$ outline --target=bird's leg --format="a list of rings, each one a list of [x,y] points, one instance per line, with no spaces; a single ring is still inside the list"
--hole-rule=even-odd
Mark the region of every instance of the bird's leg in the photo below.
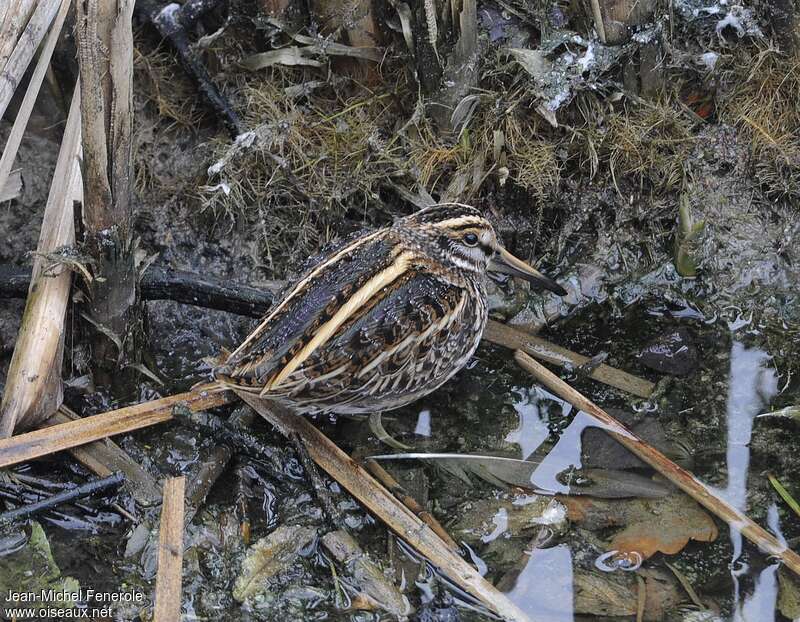
[[[289,433],[289,438],[293,444],[298,454],[299,459],[311,482],[315,494],[330,524],[335,528],[342,528],[344,524],[344,517],[342,512],[335,503],[330,490],[327,486],[316,464],[311,457],[302,439],[296,433]]]
[[[236,466],[234,472],[236,480],[235,507],[235,512],[239,523],[240,535],[245,546],[250,545],[251,525],[249,510],[249,500],[252,496],[252,479],[251,472],[246,462],[241,455],[236,455]]]

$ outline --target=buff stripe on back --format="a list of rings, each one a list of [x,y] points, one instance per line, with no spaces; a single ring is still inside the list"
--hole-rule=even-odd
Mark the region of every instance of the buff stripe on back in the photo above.
[[[313,337],[298,354],[293,357],[265,386],[262,393],[266,394],[273,390],[307,360],[316,349],[324,345],[346,321],[383,288],[391,284],[409,269],[412,253],[406,252],[397,256],[389,266],[376,274],[351,296],[328,321],[319,328]]]
[[[379,230],[356,240],[352,243],[347,245],[330,257],[316,266],[302,279],[296,284],[292,291],[259,325],[230,356],[228,360],[233,360],[251,346],[253,342],[259,338],[265,329],[278,313],[282,311],[289,303],[304,292],[305,286],[327,268],[338,261],[346,255],[368,242],[386,233]]]

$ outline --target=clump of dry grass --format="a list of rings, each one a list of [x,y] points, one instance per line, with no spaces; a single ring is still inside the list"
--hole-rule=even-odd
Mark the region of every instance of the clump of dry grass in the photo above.
[[[556,155],[557,142],[539,138],[539,119],[534,112],[511,112],[498,115],[491,110],[477,114],[470,125],[457,140],[440,138],[427,124],[410,144],[410,159],[418,176],[419,182],[431,192],[445,192],[449,199],[469,200],[477,194],[488,175],[493,174],[503,181],[510,180],[533,196],[543,197],[556,190],[561,178],[561,163]]]
[[[136,86],[135,94],[154,106],[157,110],[160,117],[170,120],[182,127],[194,127],[199,123],[203,114],[196,88],[191,82],[173,55],[165,49],[163,42],[153,49],[144,51],[146,46],[135,46],[134,51],[134,67]]]
[[[743,49],[734,62],[731,76],[733,87],[729,95],[723,99],[721,108],[723,118],[738,127],[750,140],[754,166],[754,174],[769,195],[775,198],[796,199],[800,197],[800,87],[800,55],[788,56],[770,48],[758,51],[755,55]]]
[[[605,130],[599,138],[597,149],[601,159],[606,162],[615,184],[624,177],[633,177],[641,185],[646,182],[656,189],[663,191],[676,190],[683,184],[686,161],[693,147],[694,139],[691,129],[692,124],[684,113],[666,103],[643,104],[629,110],[609,115],[606,120]]]
[[[293,260],[306,255],[332,236],[331,232],[349,210],[366,211],[377,204],[379,187],[388,176],[401,175],[406,167],[398,143],[390,138],[395,119],[391,91],[346,96],[323,87],[298,103],[291,89],[287,91],[277,71],[275,79],[261,77],[243,84],[237,95],[246,113],[246,125],[256,129],[233,145],[223,137],[211,146],[213,155],[208,184],[200,189],[199,199],[203,208],[233,221],[238,215],[253,216],[263,232],[269,258],[276,252]]]

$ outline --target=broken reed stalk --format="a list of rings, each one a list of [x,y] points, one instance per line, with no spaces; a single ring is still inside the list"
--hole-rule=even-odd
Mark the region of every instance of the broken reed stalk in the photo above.
[[[191,391],[60,424],[4,439],[0,439],[0,468],[76,447],[114,435],[133,431],[173,419],[172,409],[181,403],[191,410],[203,410],[229,403],[234,398],[230,392],[219,392],[211,393],[207,389],[215,385],[199,387]]]
[[[780,559],[794,572],[800,576],[800,556],[781,543],[772,535],[743,513],[712,493],[709,488],[691,474],[674,463],[656,449],[640,439],[602,409],[525,353],[518,350],[514,356],[517,363],[546,387],[578,409],[592,416],[604,431],[708,510],[740,532],[763,551]]]
[[[529,617],[503,594],[487,581],[468,563],[452,551],[432,529],[397,499],[352,458],[346,454],[304,417],[281,411],[276,406],[247,393],[242,392],[238,395],[263,417],[287,437],[295,436],[303,442],[313,460],[367,509],[418,552],[425,557],[459,587],[480,601],[504,619],[518,621],[530,621]]]
[[[70,454],[88,469],[102,477],[108,476],[115,472],[121,472],[125,477],[126,488],[138,504],[144,507],[152,506],[161,501],[161,487],[155,478],[118,445],[106,438],[80,446],[69,449]],[[49,427],[80,419],[78,415],[62,405],[59,411],[42,423],[40,427]]]
[[[19,35],[25,27],[34,9],[36,4],[35,0],[9,0],[4,7],[0,5],[0,71],[3,70],[18,41]]]
[[[22,506],[0,514],[0,528],[17,521],[29,518],[43,512],[74,501],[78,500],[119,485],[124,481],[124,475],[120,473],[114,473],[106,477],[99,479],[95,479],[65,491],[56,494],[31,504]]]
[[[0,71],[0,119],[4,116],[6,110],[17,87],[21,82],[28,67],[47,30],[52,22],[61,3],[61,0],[39,0],[39,1],[24,30],[16,41],[13,51]]]
[[[569,366],[579,367],[590,362],[591,358],[576,353],[538,337],[489,319],[482,339],[492,343],[506,347],[513,350],[521,350],[533,357],[563,367]],[[655,385],[651,382],[605,364],[601,363],[587,374],[590,378],[632,394],[644,398],[649,398]]]
[[[71,273],[65,266],[59,266],[49,269],[45,255],[74,242],[73,200],[80,187],[79,153],[80,149],[80,88],[76,86],[45,209],[30,286],[22,321],[9,368],[5,390],[0,407],[0,437],[10,437],[15,430],[33,427],[56,411],[62,400],[61,366],[63,351],[63,329],[71,285]]]
[[[121,369],[135,369],[130,363],[137,363],[138,335],[141,329],[141,311],[137,289],[137,274],[134,261],[133,214],[131,198],[132,178],[131,162],[133,45],[131,24],[134,0],[85,0],[76,3],[76,30],[80,71],[83,141],[84,187],[83,216],[84,232],[82,247],[91,260],[92,274],[84,316],[90,324],[92,363],[95,383],[117,387],[124,384],[130,373],[120,373]]]
[[[61,6],[40,53],[36,66],[32,74],[27,88],[0,159],[0,190],[5,187],[26,127],[46,73],[56,44],[62,29],[63,24],[70,7],[70,0],[61,0]]]
[[[181,476],[165,479],[162,496],[163,500],[159,529],[159,551],[155,593],[154,622],[178,622],[181,618],[182,590],[181,592],[184,527],[184,509],[185,477]]]

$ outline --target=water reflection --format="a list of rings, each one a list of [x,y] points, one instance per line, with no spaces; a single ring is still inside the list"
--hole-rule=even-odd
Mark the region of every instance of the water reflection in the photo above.
[[[727,426],[727,485],[718,493],[742,513],[747,510],[748,477],[750,462],[750,444],[755,416],[766,410],[778,391],[778,377],[771,365],[771,357],[762,349],[746,347],[742,342],[734,341],[731,347],[726,408]],[[527,553],[527,560],[507,593],[513,601],[536,619],[556,622],[573,621],[573,576],[572,557],[568,544],[563,544],[547,549],[534,548]],[[754,573],[742,557],[742,535],[737,529],[731,529],[730,536],[733,547],[730,570],[733,581],[734,606],[729,622],[774,621],[778,594],[777,565],[771,565]],[[540,388],[517,390],[524,398],[514,406],[519,416],[518,426],[504,440],[519,445],[522,460],[531,458],[549,437],[548,413],[560,411],[561,416],[568,416],[572,410],[570,405]],[[532,478],[536,488],[566,493],[567,487],[557,478],[566,468],[581,468],[581,436],[586,427],[598,427],[597,421],[585,413],[579,412],[561,434],[556,444],[542,459]],[[773,503],[768,510],[768,526],[783,543],[777,507]],[[497,537],[504,532],[503,516],[494,516],[496,531],[488,538]],[[548,585],[548,590],[541,590],[540,585]]]
[[[724,494],[725,498],[740,511],[746,511],[748,478],[753,419],[766,408],[777,393],[777,375],[769,365],[771,357],[761,349],[745,347],[742,343],[734,341],[731,348],[727,407],[727,452],[728,482]],[[777,598],[777,565],[770,566],[761,571],[756,579],[752,592],[746,595],[742,594],[740,578],[747,573],[748,565],[740,563],[743,542],[741,533],[732,527],[730,534],[733,550],[731,562],[735,607],[732,618],[733,622],[743,622],[752,620],[767,621],[774,620]],[[783,542],[776,508],[773,503],[769,515],[769,527]]]
[[[419,412],[414,434],[422,436],[429,437],[431,436],[431,411],[426,409]]]
[[[511,600],[537,622],[573,622],[573,586],[572,555],[568,544],[561,544],[544,550],[536,548],[528,553],[528,560],[524,567],[516,578],[513,587],[506,592]]]

